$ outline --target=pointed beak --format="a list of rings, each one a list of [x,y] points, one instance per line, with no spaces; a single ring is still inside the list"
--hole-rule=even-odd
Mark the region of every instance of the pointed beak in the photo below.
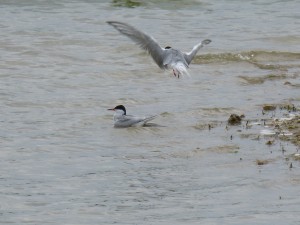
[[[109,109],[106,110],[116,111],[115,110],[114,108],[113,108]]]

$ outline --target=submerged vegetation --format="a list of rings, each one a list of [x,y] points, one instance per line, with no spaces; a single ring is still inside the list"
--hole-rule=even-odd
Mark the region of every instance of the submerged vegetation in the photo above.
[[[243,115],[240,116],[236,114],[231,114],[227,122],[228,122],[229,125],[237,125],[241,124],[242,118],[245,116]]]
[[[300,115],[298,114],[299,110],[295,105],[291,104],[266,104],[262,106],[262,114],[265,114],[267,112],[273,112],[277,110],[281,111],[285,111],[288,113],[284,113],[282,114],[286,116],[282,116],[278,118],[273,118],[273,116],[272,116],[268,119],[264,119],[264,125],[267,125],[268,129],[271,129],[269,133],[273,133],[275,137],[279,139],[284,141],[288,141],[294,144],[299,147],[300,147]],[[275,142],[274,138],[271,142],[270,140],[265,144],[269,145],[271,145]]]
[[[276,110],[276,105],[271,104],[267,104],[263,106],[263,110],[266,111],[272,111]]]
[[[288,141],[289,141],[296,145],[300,147],[300,116],[298,115],[291,118],[282,120],[283,119],[279,119],[275,120],[275,129],[281,132],[283,134],[279,136],[281,140]],[[283,132],[285,131],[288,131],[288,133]]]
[[[240,62],[245,61],[253,64],[258,67],[262,69],[277,69],[282,67],[276,63],[281,62],[298,62],[300,59],[300,53],[283,52],[271,51],[248,51],[250,52],[232,53],[227,53],[207,54],[197,55],[194,59],[194,63],[198,64],[205,63],[217,63],[236,62]],[[273,65],[272,62],[277,64]]]
[[[142,3],[136,0],[132,1],[134,0],[113,0],[112,2],[113,6],[118,7],[122,7],[133,8],[138,7],[142,5]]]
[[[260,165],[265,165],[271,162],[271,160],[265,160],[257,159],[256,162],[256,164],[262,166]]]

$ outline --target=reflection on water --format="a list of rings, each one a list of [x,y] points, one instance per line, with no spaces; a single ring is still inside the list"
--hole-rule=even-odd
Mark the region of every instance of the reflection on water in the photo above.
[[[299,170],[298,147],[294,145],[297,128],[283,118],[299,118],[299,74],[298,1],[272,1],[248,2],[224,1],[154,1],[9,1],[1,3],[0,72],[1,125],[0,134],[1,149],[0,168],[1,224],[125,224],[296,224],[300,222],[299,199]],[[175,79],[170,71],[163,72],[154,64],[149,56],[106,24],[105,20],[117,20],[127,22],[154,36],[164,46],[169,45],[188,52],[193,45],[206,38],[212,39],[212,43],[201,50],[190,66],[191,78]],[[106,109],[123,103],[130,113],[139,115],[159,114],[154,126],[114,130],[112,116]],[[245,115],[240,125],[231,126],[226,122],[231,114]],[[130,3],[142,3],[137,7],[128,7]]]

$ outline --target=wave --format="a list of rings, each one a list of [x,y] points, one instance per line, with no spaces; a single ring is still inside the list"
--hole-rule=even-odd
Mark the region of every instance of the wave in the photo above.
[[[193,63],[198,64],[207,64],[216,63],[220,64],[233,63],[246,62],[254,65],[262,69],[266,69],[270,70],[275,69],[286,69],[291,68],[300,67],[300,53],[289,52],[267,51],[247,51],[249,52],[231,53],[224,53],[208,54],[198,55],[194,58]]]

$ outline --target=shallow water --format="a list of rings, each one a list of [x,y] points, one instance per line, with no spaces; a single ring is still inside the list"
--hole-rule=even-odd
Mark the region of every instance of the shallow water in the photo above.
[[[262,135],[274,118],[286,117],[290,113],[297,113],[278,107],[276,111],[262,112],[263,104],[292,104],[299,108],[300,68],[299,1],[253,1],[249,2],[225,1],[157,1],[153,0],[134,8],[130,8],[103,1],[1,1],[0,72],[1,125],[0,136],[1,149],[0,178],[0,224],[235,224],[298,224],[300,220],[299,177],[300,162],[289,158],[300,149],[287,142],[280,141],[276,135]],[[170,71],[161,71],[145,53],[107,24],[107,20],[125,21],[153,35],[163,46],[170,45],[188,52],[197,42],[209,37],[213,42],[200,51],[188,70],[193,78],[175,79]],[[160,114],[153,122],[159,126],[123,129],[113,129],[111,112],[105,110],[119,104],[125,104],[129,114]],[[227,126],[227,120],[232,113],[246,115],[240,126]],[[258,165],[258,160],[265,160],[264,165]]]

